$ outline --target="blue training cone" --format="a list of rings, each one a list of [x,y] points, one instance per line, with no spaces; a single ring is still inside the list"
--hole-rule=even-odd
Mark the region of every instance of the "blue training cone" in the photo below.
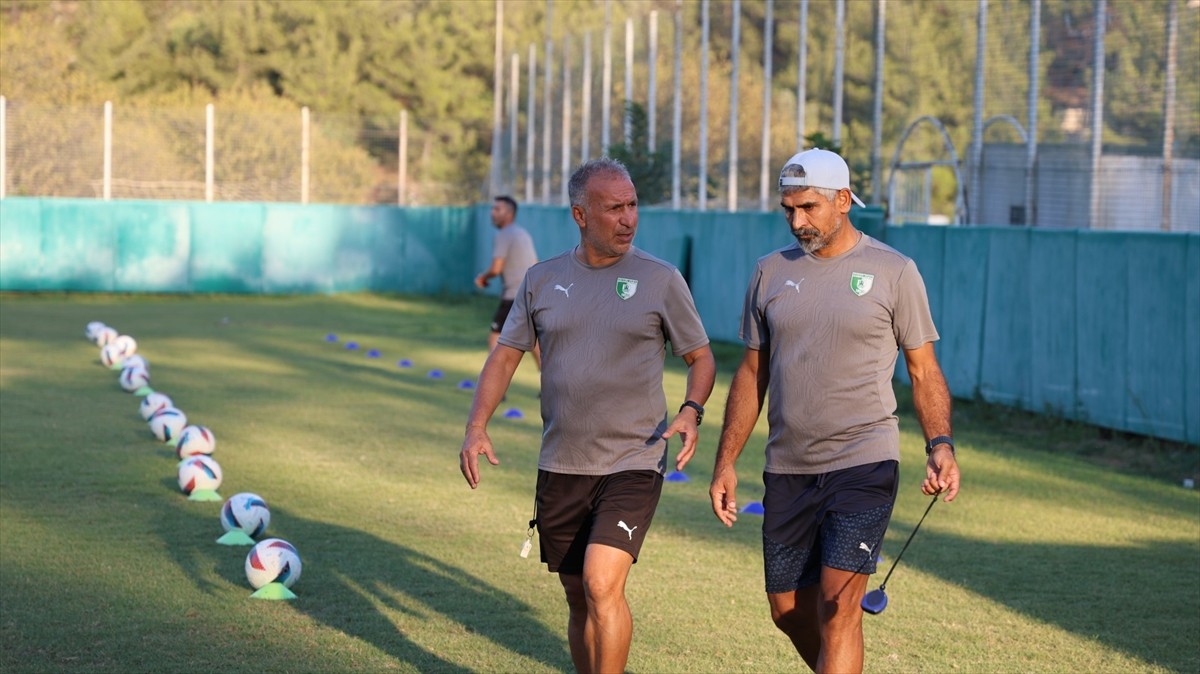
[[[350,341],[345,344],[345,348],[348,350],[357,350],[359,347],[358,343],[354,341]]]
[[[443,373],[439,370],[435,369],[428,372],[427,377],[434,379],[440,379],[444,377]]]
[[[510,419],[523,419],[524,417],[523,413],[519,409],[515,408],[510,408],[504,413],[504,417]]]
[[[372,349],[368,351],[367,356],[370,358],[378,358],[381,356],[381,352],[376,349]]]
[[[413,366],[413,362],[408,359],[402,359],[396,362],[397,367],[404,368],[410,368]]]
[[[338,338],[336,334],[330,333],[325,336],[325,341],[330,342],[337,342]]]
[[[689,482],[690,478],[686,474],[681,471],[674,471],[666,475],[665,480],[669,482]]]
[[[459,382],[458,387],[459,389],[470,390],[475,388],[474,382],[468,379],[469,380],[463,380]]]
[[[746,514],[751,514],[760,515],[764,514],[764,509],[761,502],[754,501],[747,504],[741,508],[739,512]]]

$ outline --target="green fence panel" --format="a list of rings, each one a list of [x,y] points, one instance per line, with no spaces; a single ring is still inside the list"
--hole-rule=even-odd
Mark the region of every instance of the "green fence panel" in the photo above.
[[[952,392],[961,397],[972,398],[980,394],[986,305],[985,301],[990,257],[987,249],[991,239],[987,230],[937,227],[946,237],[943,248],[942,321],[939,327],[941,342],[939,355]]]
[[[1076,266],[1077,395],[1082,420],[1112,428],[1123,428],[1125,419],[1124,400],[1127,388],[1126,371],[1123,361],[1128,351],[1126,308],[1129,303],[1127,255],[1112,246],[1113,233],[1081,232],[1077,234],[1077,259],[1088,262]]]
[[[988,401],[1024,408],[1030,407],[1031,296],[1030,277],[1030,232],[1026,229],[988,229],[988,259],[979,391],[982,398]]]
[[[936,348],[952,392],[1084,420],[1104,426],[1200,444],[1200,235],[910,226],[881,229],[870,208],[851,215],[864,230],[913,258],[922,272],[941,339]],[[199,203],[19,198],[0,201],[0,290],[295,293],[369,290],[428,294],[473,292],[472,278],[489,263],[493,236],[488,203],[464,208],[341,207],[328,205]],[[794,241],[779,213],[677,212],[644,208],[636,245],[678,267],[688,280],[710,338],[736,343],[745,289],[757,258]],[[530,231],[542,260],[572,249],[580,234],[566,207],[521,206],[518,221]],[[909,380],[901,359],[896,376]]]
[[[39,281],[43,277],[41,270],[42,224],[41,201],[36,199],[6,199],[0,202],[0,288],[8,290],[37,290]]]
[[[1200,445],[1200,236],[1189,236],[1186,252],[1186,281],[1184,305],[1185,327],[1185,337],[1183,345],[1183,369],[1185,385],[1185,405],[1186,427],[1185,436],[1188,442]]]
[[[117,263],[115,218],[112,208],[94,208],[97,202],[88,200],[62,200],[46,199],[42,201],[39,275],[34,289],[53,290],[76,290],[112,291],[114,272]]]
[[[1178,245],[1178,238],[1158,233],[1132,233],[1107,238],[1111,257],[1122,256],[1128,260],[1126,282],[1130,299],[1125,317],[1118,313],[1112,318],[1126,321],[1126,350],[1119,362],[1125,367],[1127,390],[1123,396],[1116,390],[1115,396],[1125,401],[1123,428],[1139,433],[1162,437],[1184,438],[1186,426],[1185,412],[1186,390],[1179,348],[1186,340],[1185,307],[1181,304],[1186,296],[1187,247]],[[1122,281],[1117,277],[1108,280],[1094,292],[1103,295],[1109,286]]]
[[[1076,313],[1076,233],[1072,231],[1033,231],[1029,249],[1030,323],[1030,406],[1032,410],[1074,419],[1079,417],[1078,402],[1076,396],[1077,334],[1075,321]]]
[[[187,202],[123,201],[113,204],[110,210],[116,239],[112,286],[113,290],[125,292],[186,292],[190,290],[189,273],[190,260],[191,226]]]
[[[210,204],[192,204],[190,208],[191,226],[191,289],[195,292],[234,293],[255,293],[263,291],[263,234],[266,206],[262,204],[232,203],[214,203]]]
[[[403,209],[375,209],[379,215],[388,239],[393,239],[395,257],[380,256],[376,261],[379,272],[374,289],[410,293],[453,293],[464,294],[472,291],[474,275],[484,267],[475,268],[475,232],[477,228],[472,207],[457,208],[430,207]]]

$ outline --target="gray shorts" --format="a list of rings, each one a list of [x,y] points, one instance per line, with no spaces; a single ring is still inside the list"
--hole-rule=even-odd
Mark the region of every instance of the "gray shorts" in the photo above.
[[[767,593],[774,594],[793,591],[819,583],[822,567],[867,574],[875,573],[877,556],[892,513],[898,482],[898,461],[884,461],[818,475],[785,475],[764,473],[765,487],[763,537],[764,567]]]

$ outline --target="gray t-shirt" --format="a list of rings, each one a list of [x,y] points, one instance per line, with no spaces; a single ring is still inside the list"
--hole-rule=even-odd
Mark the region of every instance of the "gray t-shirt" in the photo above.
[[[528,232],[515,223],[511,223],[496,232],[493,245],[493,258],[503,258],[505,262],[502,274],[503,288],[501,298],[505,300],[513,300],[516,296],[517,290],[528,269],[537,262],[537,254],[531,237]]]
[[[527,352],[539,341],[542,360],[541,411],[544,427],[538,468],[556,473],[601,475],[630,470],[666,470],[667,442],[660,437],[666,428],[667,408],[662,383],[666,341],[671,341],[673,355],[685,354],[707,345],[709,341],[688,288],[678,269],[634,247],[616,263],[600,269],[583,264],[572,250],[533,266],[526,275],[498,342]]]
[[[749,348],[769,351],[768,416],[770,431],[766,452],[765,472],[783,474],[817,474],[885,460],[899,460],[899,434],[892,380],[899,348],[912,349],[939,338],[930,314],[924,283],[913,261],[886,245],[864,234],[852,249],[832,260],[806,255],[796,243],[759,259],[747,292],[740,335]]]

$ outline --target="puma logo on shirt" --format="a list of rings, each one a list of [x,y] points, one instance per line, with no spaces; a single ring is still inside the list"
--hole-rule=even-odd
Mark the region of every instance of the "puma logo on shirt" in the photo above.
[[[566,287],[561,286],[563,285],[556,284],[554,289],[557,291],[562,291],[569,299],[569,290],[573,287],[574,283],[572,283]]]

